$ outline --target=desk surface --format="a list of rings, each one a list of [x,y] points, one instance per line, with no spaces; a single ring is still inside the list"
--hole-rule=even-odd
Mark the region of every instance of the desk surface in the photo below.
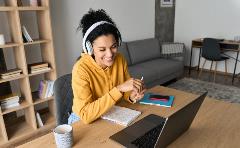
[[[220,42],[219,41],[220,47],[221,49],[226,50],[236,51],[240,50],[239,47],[240,49],[240,42],[239,42],[232,40],[224,40]],[[192,40],[192,47],[196,48],[200,48],[204,45],[202,45],[203,43],[203,39],[201,38],[196,39]]]
[[[240,109],[240,104],[233,104],[213,99],[206,98],[201,107],[191,126],[188,131],[171,144],[169,146],[170,148],[181,147],[216,147],[220,148],[227,147],[238,147],[240,144],[240,115],[239,117]],[[102,119],[98,119],[98,120],[91,124],[87,125],[80,122],[73,124],[74,143],[73,147],[105,147],[121,147],[120,145],[110,140],[109,137],[110,136],[124,128],[124,127],[110,122]],[[140,119],[151,113],[166,117],[170,115],[178,110],[196,98],[196,95],[184,92],[169,88],[157,86],[149,90],[151,92],[158,92],[164,95],[174,95],[175,97],[173,107],[169,108],[154,106],[135,104],[130,104],[124,101],[120,102],[119,105],[138,110],[142,112],[142,114],[135,122]],[[27,143],[23,145],[19,146],[19,148],[27,148],[33,147],[37,148],[50,147],[55,147],[55,142],[54,137],[52,132]]]
[[[232,40],[224,40],[218,43],[229,44],[235,44],[239,45],[240,43],[240,42],[239,42]],[[203,38],[200,38],[192,40],[194,42],[203,42]]]

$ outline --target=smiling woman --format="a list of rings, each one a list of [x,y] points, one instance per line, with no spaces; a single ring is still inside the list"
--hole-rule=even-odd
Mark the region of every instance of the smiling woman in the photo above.
[[[72,113],[69,118],[69,124],[81,119],[85,123],[90,123],[97,119],[117,103],[122,97],[131,103],[134,103],[138,100],[143,97],[145,90],[144,82],[142,80],[131,78],[128,72],[127,62],[121,54],[117,52],[118,48],[121,44],[121,34],[112,19],[108,16],[104,10],[91,10],[83,16],[78,29],[82,29],[83,38],[82,45],[84,53],[81,54],[81,57],[75,64],[72,71],[72,85],[74,98],[73,101]]]
[[[104,69],[111,66],[113,63],[117,53],[117,46],[115,38],[112,34],[108,35],[104,35],[99,37],[94,40],[93,44],[94,52],[94,56],[96,63]]]

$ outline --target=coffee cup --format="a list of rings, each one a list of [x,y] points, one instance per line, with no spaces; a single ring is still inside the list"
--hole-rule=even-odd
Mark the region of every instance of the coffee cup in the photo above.
[[[64,125],[59,125],[53,130],[56,144],[57,148],[71,148],[73,144],[73,129],[71,125],[63,124]]]

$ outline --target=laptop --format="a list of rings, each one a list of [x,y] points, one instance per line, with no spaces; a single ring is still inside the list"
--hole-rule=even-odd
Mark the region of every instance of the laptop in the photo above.
[[[150,148],[164,148],[176,139],[187,130],[190,126],[200,107],[207,94],[207,92],[205,92],[196,99],[188,104],[178,111],[174,113],[167,118],[164,118],[157,115],[151,114],[147,116],[128,127],[111,136],[110,135],[110,139],[126,147],[134,148],[138,147],[145,148],[143,147]]]

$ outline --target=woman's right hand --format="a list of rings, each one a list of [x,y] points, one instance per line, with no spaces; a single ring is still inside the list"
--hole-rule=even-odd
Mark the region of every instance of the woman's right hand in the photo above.
[[[136,79],[132,78],[130,78],[130,79],[121,84],[117,86],[117,89],[121,92],[135,91],[137,93],[143,92],[141,91],[145,89],[145,88],[143,80]]]

